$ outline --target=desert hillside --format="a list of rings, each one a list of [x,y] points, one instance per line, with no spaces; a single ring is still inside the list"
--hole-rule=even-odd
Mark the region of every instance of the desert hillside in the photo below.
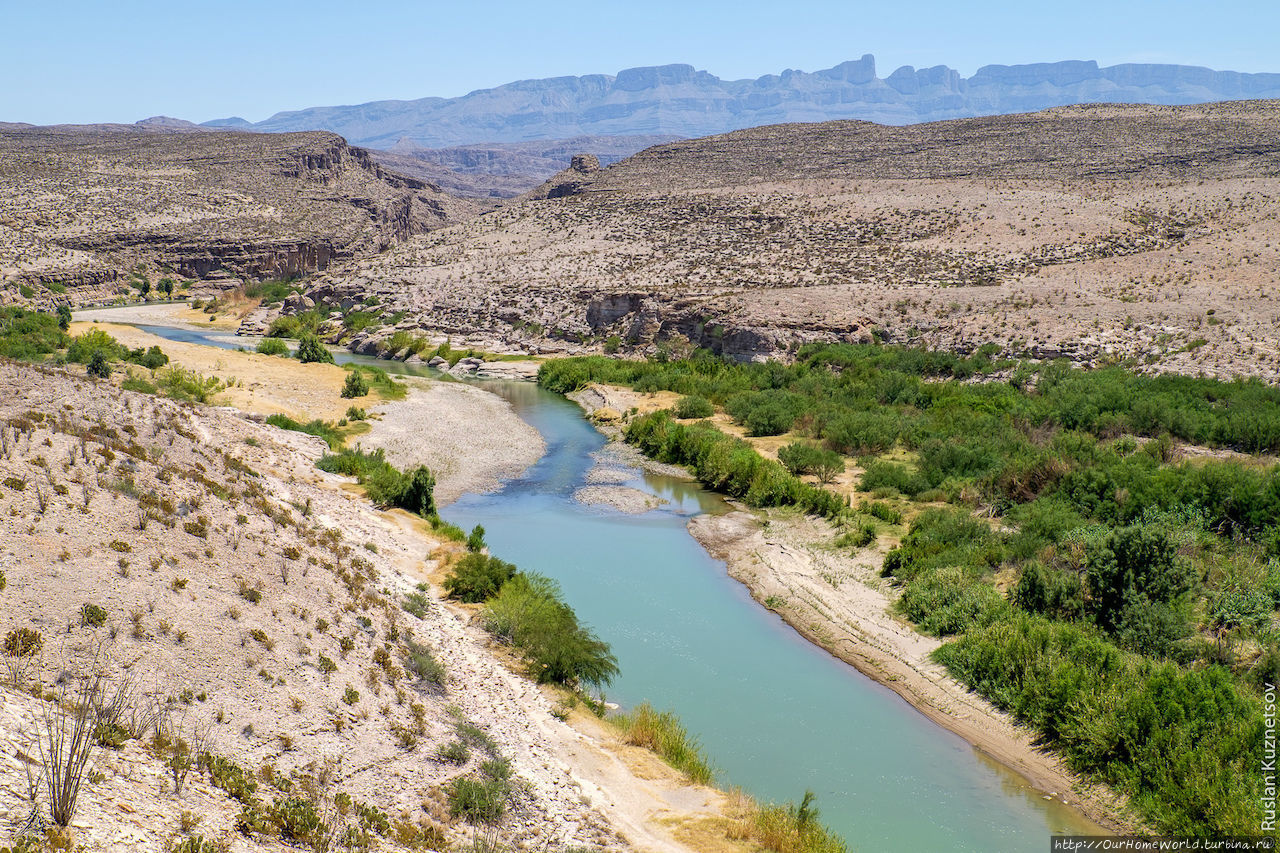
[[[600,171],[583,161],[531,195],[477,219],[424,235],[379,256],[329,269],[310,292],[320,305],[341,310],[373,294],[403,328],[487,334],[512,342],[572,349],[605,345],[651,352],[661,340],[704,346],[737,358],[778,357],[805,341],[887,339],[968,351],[989,343],[1013,355],[1066,356],[1083,363],[1125,359],[1159,370],[1280,376],[1279,307],[1273,285],[1280,272],[1280,142],[1280,103],[1269,101],[1174,107],[1098,105],[896,128],[855,122],[772,126],[657,146]]]
[[[313,464],[324,443],[310,436],[265,426],[242,414],[135,393],[59,371],[3,362],[0,377],[8,392],[0,406],[1,614],[6,637],[4,711],[0,718],[0,817],[8,833],[49,824],[50,787],[38,783],[55,706],[34,697],[62,695],[71,720],[80,691],[100,675],[103,711],[90,724],[94,742],[70,828],[83,849],[259,850],[343,839],[390,849],[439,849],[474,835],[541,848],[624,846],[599,809],[611,800],[565,764],[565,748],[589,755],[583,739],[553,717],[551,701],[487,652],[480,636],[440,605],[422,580],[435,565],[409,516],[384,515]],[[458,802],[459,778],[484,791],[502,782],[497,815]]]
[[[25,128],[0,128],[0,299],[11,302],[23,298],[39,302],[109,300],[119,293],[134,294],[142,279],[155,286],[163,277],[200,279],[215,271],[226,277],[277,278],[321,270],[337,260],[370,254],[471,213],[473,204],[452,198],[428,183],[388,172],[364,152],[331,133],[257,134],[231,132],[167,132],[132,126]]]

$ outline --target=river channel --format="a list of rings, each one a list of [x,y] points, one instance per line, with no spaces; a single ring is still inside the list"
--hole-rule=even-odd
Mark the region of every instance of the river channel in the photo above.
[[[466,495],[440,512],[465,530],[482,523],[492,552],[522,568],[555,578],[582,620],[614,648],[622,674],[607,691],[609,700],[627,708],[643,701],[674,711],[698,738],[718,770],[719,785],[739,786],[760,800],[795,801],[812,789],[823,821],[846,838],[856,851],[959,851],[1017,853],[1047,849],[1051,833],[1097,833],[1098,829],[1065,805],[1045,799],[1021,779],[919,713],[897,695],[808,642],[752,598],[686,531],[687,520],[699,513],[724,511],[723,501],[688,481],[655,476],[633,468],[630,485],[665,499],[667,504],[638,516],[581,504],[572,499],[606,442],[574,404],[526,382],[486,381],[481,386],[508,399],[519,415],[542,433],[548,448],[543,459],[494,494]],[[254,346],[252,339],[159,326],[140,327],[162,337],[229,348]],[[338,360],[374,363],[389,372],[427,372],[384,361],[335,352]]]

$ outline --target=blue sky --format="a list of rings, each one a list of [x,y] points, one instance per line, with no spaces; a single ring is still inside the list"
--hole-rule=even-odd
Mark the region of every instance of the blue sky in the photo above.
[[[649,2],[357,2],[248,0],[143,2],[88,0],[0,0],[0,120],[38,123],[127,121],[162,113],[198,121],[233,115],[258,121],[279,110],[384,99],[452,96],[518,79],[617,71],[632,66],[686,62],[724,78],[754,77],[791,68],[812,71],[873,52],[882,78],[900,65],[950,65],[968,76],[981,65],[1094,58],[1104,65],[1126,62],[1168,62],[1242,71],[1280,71],[1280,4],[1271,0],[1199,2],[1176,0],[1085,0],[1063,3],[910,0],[906,2],[713,2],[653,0]]]

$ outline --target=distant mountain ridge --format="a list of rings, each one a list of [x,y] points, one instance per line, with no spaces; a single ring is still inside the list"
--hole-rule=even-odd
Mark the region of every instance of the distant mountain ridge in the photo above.
[[[874,56],[870,54],[815,73],[791,70],[750,80],[724,80],[684,64],[626,69],[615,75],[594,74],[519,81],[453,98],[430,97],[407,101],[377,101],[353,106],[325,106],[278,113],[256,124],[237,117],[204,122],[204,126],[275,132],[329,130],[340,134],[353,144],[386,149],[405,137],[420,147],[442,147],[497,142],[517,142],[585,136],[654,135],[697,137],[768,124],[855,119],[898,125],[967,117],[1027,112],[1080,103],[1143,103],[1173,105],[1230,100],[1280,98],[1280,73],[1243,73],[1180,65],[1128,64],[1101,67],[1094,61],[1069,61],[1008,66],[988,64],[967,79],[947,66],[918,69],[903,65],[884,79],[877,76]]]

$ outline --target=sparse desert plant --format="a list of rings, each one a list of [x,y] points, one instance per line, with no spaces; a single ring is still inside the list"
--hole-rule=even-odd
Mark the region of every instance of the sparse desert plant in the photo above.
[[[91,603],[84,603],[80,610],[81,625],[88,625],[92,627],[100,627],[105,624],[108,615],[106,610],[98,605]]]
[[[42,736],[37,740],[49,798],[50,816],[55,824],[62,827],[68,826],[75,815],[78,796],[95,743],[94,733],[102,706],[102,678],[98,674],[68,680],[60,688],[55,701],[41,703]],[[78,686],[71,687],[73,681],[79,681]]]
[[[22,689],[25,684],[27,674],[34,665],[43,647],[43,638],[40,632],[34,629],[24,627],[11,630],[5,637],[4,648],[4,658],[10,684],[16,689]]]
[[[445,680],[445,671],[443,666],[435,657],[428,647],[418,644],[410,640],[406,644],[406,653],[405,668],[411,673],[417,677],[420,683],[438,688],[443,688]]]
[[[646,702],[641,704],[629,713],[617,715],[609,720],[622,731],[625,741],[629,744],[646,748],[657,754],[673,767],[683,773],[695,784],[710,785],[714,778],[714,773],[701,747],[672,712],[659,712]]]

